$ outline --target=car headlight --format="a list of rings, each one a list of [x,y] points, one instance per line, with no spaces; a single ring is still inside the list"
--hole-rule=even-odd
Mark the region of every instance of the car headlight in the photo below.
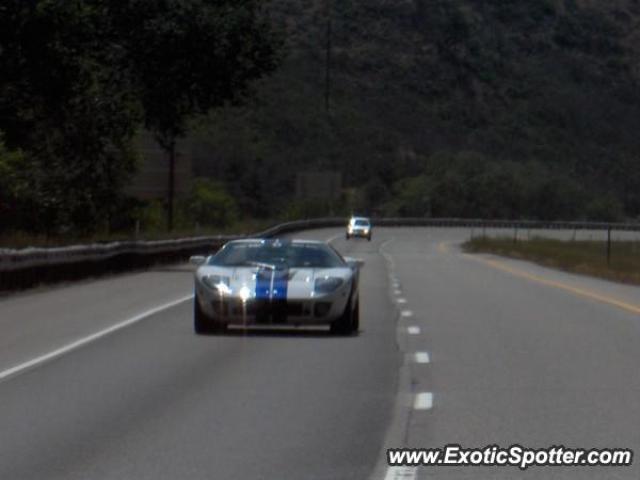
[[[231,290],[229,286],[230,282],[230,278],[225,276],[215,275],[205,275],[202,277],[202,281],[205,285],[213,290],[215,290],[222,294],[230,294]]]
[[[251,299],[251,290],[245,285],[243,285],[238,292],[238,294],[243,302],[246,302],[250,297]]]
[[[323,277],[315,279],[314,292],[320,294],[326,294],[334,292],[336,290],[344,283],[343,279],[336,277]]]

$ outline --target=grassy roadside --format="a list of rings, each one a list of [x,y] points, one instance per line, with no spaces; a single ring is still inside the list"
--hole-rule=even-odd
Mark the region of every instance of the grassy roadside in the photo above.
[[[536,238],[514,242],[513,238],[484,238],[478,237],[463,243],[463,249],[470,253],[490,253],[518,259],[528,260],[542,265],[560,269],[571,272],[588,275],[625,283],[640,285],[640,242],[624,241],[616,241],[611,243],[611,259],[608,265],[606,255],[606,242],[600,241],[566,241],[542,238]]]
[[[0,234],[0,248],[8,248],[17,249],[29,247],[52,247],[81,244],[113,242],[118,241],[128,241],[136,239],[136,235],[132,232],[123,232],[109,233],[105,232],[82,236],[78,235],[56,236],[34,235],[23,232]],[[159,240],[200,236],[235,234],[248,234],[264,230],[283,221],[276,220],[245,220],[226,227],[214,228],[202,228],[198,230],[175,230],[171,233],[159,230],[147,231],[140,231],[137,240]]]

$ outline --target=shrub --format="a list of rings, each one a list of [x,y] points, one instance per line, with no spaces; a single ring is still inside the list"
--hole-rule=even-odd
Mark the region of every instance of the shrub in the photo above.
[[[191,226],[198,224],[204,226],[224,227],[232,224],[238,220],[238,209],[235,201],[229,194],[222,183],[208,178],[199,178],[194,180],[190,194],[182,203],[181,208],[185,221],[189,222]]]

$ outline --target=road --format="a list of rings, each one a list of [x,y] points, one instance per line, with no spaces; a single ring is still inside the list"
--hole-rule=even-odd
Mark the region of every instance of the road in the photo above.
[[[341,230],[329,229],[300,233],[298,237],[328,239],[343,253],[366,260],[361,279],[361,330],[356,337],[332,337],[322,330],[237,331],[225,336],[194,336],[191,323],[192,270],[187,266],[175,266],[28,292],[0,299],[0,480],[27,479],[431,479],[565,479],[640,478],[640,467],[536,467],[523,472],[513,467],[431,467],[392,469],[385,464],[386,447],[436,448],[452,442],[467,447],[519,444],[538,448],[558,445],[589,448],[622,447],[640,451],[640,298],[638,288],[557,272],[524,262],[463,254],[457,246],[470,232],[456,229],[392,228],[376,230],[373,242],[343,239]]]

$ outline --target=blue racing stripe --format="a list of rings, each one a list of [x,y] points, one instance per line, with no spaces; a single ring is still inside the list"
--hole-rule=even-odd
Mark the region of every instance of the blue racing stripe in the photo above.
[[[255,299],[261,299],[286,300],[287,296],[289,275],[289,268],[272,270],[267,268],[261,268],[256,272]],[[271,290],[272,274],[273,276],[273,290]]]
[[[274,282],[273,295],[273,299],[283,300],[287,300],[287,295],[289,276],[289,270],[290,269],[286,268],[281,270],[276,270],[275,275]]]
[[[270,299],[271,272],[272,274],[271,269],[259,268],[256,274],[255,297],[257,299]]]

